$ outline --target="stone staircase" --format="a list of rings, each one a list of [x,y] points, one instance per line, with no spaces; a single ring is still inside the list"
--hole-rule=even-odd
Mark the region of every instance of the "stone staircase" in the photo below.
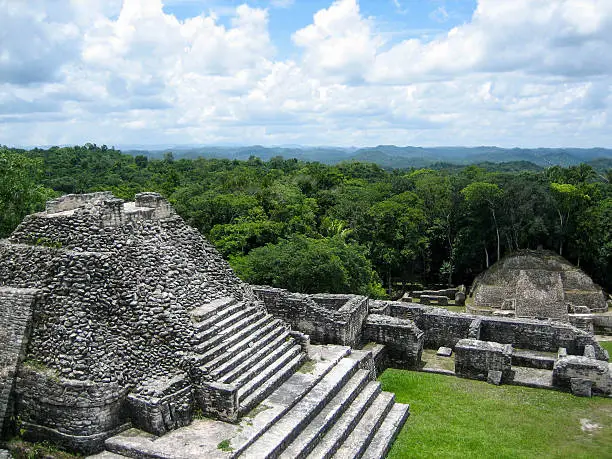
[[[98,457],[169,458],[321,458],[384,458],[409,415],[409,405],[395,403],[394,394],[381,391],[380,384],[374,380],[372,354],[368,351],[352,351],[346,346],[308,346],[309,361],[278,386],[236,424],[209,419],[196,420],[191,424],[161,436],[155,436],[135,429],[131,429],[106,441],[107,452]]]
[[[267,313],[264,309],[248,305],[233,298],[228,297],[219,299],[190,312],[196,332],[193,344],[193,359],[195,364],[192,370],[192,378],[198,381],[203,398],[212,399],[215,403],[204,404],[205,413],[226,420],[233,421],[250,410],[282,383],[299,367],[304,363],[306,356],[301,347],[290,335],[287,325]],[[230,399],[220,405],[231,409],[219,410],[218,397]]]

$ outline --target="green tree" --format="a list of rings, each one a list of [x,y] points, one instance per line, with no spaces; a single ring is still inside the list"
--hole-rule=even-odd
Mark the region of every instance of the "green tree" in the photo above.
[[[463,189],[461,193],[464,197],[469,209],[476,215],[480,216],[480,224],[486,225],[482,218],[484,208],[492,218],[496,234],[497,246],[497,260],[501,259],[500,238],[500,232],[496,212],[497,207],[502,196],[502,192],[497,184],[485,182],[473,182]],[[486,266],[489,267],[489,257],[486,245],[486,241],[483,240],[486,259]]]
[[[281,240],[278,244],[271,244],[252,250],[248,255],[229,258],[232,266],[243,280],[253,284],[264,284],[287,289],[291,291],[309,293],[325,292],[330,293],[355,293],[378,297],[384,296],[384,291],[376,274],[367,258],[365,249],[355,244],[348,244],[339,237],[315,239],[300,235],[295,235],[290,238]]]
[[[568,232],[568,228],[573,222],[575,215],[584,209],[584,205],[590,201],[589,195],[582,189],[574,185],[565,183],[558,183],[552,182],[550,186],[556,206],[555,207],[558,216],[559,234],[559,254],[563,255],[564,242]]]
[[[0,237],[5,237],[10,234],[26,215],[44,208],[45,201],[54,196],[53,191],[40,185],[40,181],[42,173],[42,161],[28,158],[23,155],[14,153],[5,148],[0,148]]]

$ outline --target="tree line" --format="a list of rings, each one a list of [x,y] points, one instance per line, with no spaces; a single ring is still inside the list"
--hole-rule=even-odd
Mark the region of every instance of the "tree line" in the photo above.
[[[168,198],[187,222],[197,228],[217,247],[243,279],[252,283],[267,284],[304,292],[362,293],[381,298],[389,294],[397,281],[424,285],[470,283],[475,276],[507,253],[526,248],[552,249],[581,267],[608,291],[612,291],[612,170],[600,173],[585,164],[565,168],[556,166],[541,170],[518,170],[502,165],[386,170],[372,163],[348,162],[331,165],[275,157],[265,162],[254,156],[245,161],[221,159],[176,159],[168,152],[161,160],[124,154],[110,147],[87,144],[81,146],[26,150],[0,147],[0,237],[6,237],[27,214],[43,208],[45,200],[63,194],[109,190],[119,197],[130,201],[140,191],[157,191]]]

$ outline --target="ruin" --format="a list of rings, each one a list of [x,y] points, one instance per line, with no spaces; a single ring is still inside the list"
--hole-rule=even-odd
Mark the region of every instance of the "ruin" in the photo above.
[[[383,457],[407,418],[408,406],[394,402],[394,395],[380,391],[373,352],[353,350],[347,345],[312,345],[308,336],[291,329],[288,323],[272,315],[256,297],[251,287],[239,280],[217,251],[194,229],[186,225],[164,198],[155,193],[139,193],[131,204],[104,192],[82,195],[68,195],[49,202],[46,211],[28,216],[7,240],[0,241],[0,425],[5,436],[17,428],[28,441],[45,440],[72,451],[90,454],[107,449],[119,455],[146,457],[256,457],[315,453],[322,456],[337,454]],[[172,432],[194,435],[193,446],[183,442],[179,451],[172,442]],[[347,314],[367,315],[367,298],[351,306]],[[356,332],[334,340],[356,345]],[[323,297],[314,299],[331,308],[337,301]],[[346,311],[339,309],[338,322]]]
[[[239,280],[217,251],[194,229],[186,225],[164,198],[155,193],[141,193],[129,204],[106,192],[65,196],[49,202],[45,212],[28,216],[8,239],[0,242],[0,427],[5,437],[17,428],[27,440],[46,440],[70,450],[90,454],[106,450],[98,457],[331,457],[384,457],[409,415],[409,406],[395,402],[393,394],[382,392],[375,376],[388,367],[421,370],[424,349],[441,349],[441,355],[454,359],[454,369],[443,373],[501,384],[516,384],[565,390],[584,396],[612,394],[612,371],[607,354],[590,333],[564,321],[458,313],[409,301],[374,301],[360,295],[300,294],[265,286],[251,286]],[[429,301],[466,300],[462,290],[412,292]],[[569,279],[580,278],[575,273],[564,276]]]
[[[481,274],[475,279],[471,294],[474,300],[467,311],[479,314],[489,314],[531,318],[549,318],[559,321],[572,321],[573,314],[606,312],[608,308],[603,291],[584,272],[553,252],[524,250],[507,256],[503,258]]]

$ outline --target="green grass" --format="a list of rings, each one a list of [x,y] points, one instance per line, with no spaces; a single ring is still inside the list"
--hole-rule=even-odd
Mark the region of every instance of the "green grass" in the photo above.
[[[230,439],[226,439],[222,441],[217,445],[217,449],[218,449],[225,452],[229,452],[233,451],[233,448],[231,446],[231,441]]]
[[[599,343],[603,348],[607,350],[611,360],[612,360],[612,341],[599,341]]]
[[[84,456],[68,453],[46,442],[36,443],[27,442],[17,438],[13,438],[6,445],[11,454],[11,457],[18,459],[76,459]]]
[[[380,378],[384,390],[394,392],[398,402],[411,404],[411,415],[389,453],[389,458],[568,458],[612,458],[612,400],[600,397],[580,398],[567,393],[514,386],[493,386],[483,382],[447,376],[390,369],[384,372]],[[582,432],[580,419],[586,419],[601,427],[589,432]]]

